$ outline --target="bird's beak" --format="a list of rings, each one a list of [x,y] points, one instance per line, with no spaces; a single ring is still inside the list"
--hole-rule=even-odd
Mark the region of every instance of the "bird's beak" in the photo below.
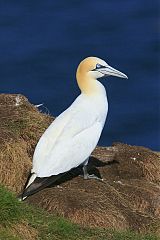
[[[128,79],[127,75],[126,75],[123,73],[119,71],[108,65],[102,69],[100,69],[100,71],[103,75],[104,73],[104,76],[116,76],[121,78],[125,78]]]

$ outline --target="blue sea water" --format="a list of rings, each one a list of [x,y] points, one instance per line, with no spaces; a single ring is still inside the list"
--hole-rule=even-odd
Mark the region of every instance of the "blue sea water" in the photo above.
[[[158,67],[159,63],[158,26],[158,1],[140,0],[114,0],[110,1],[104,0],[74,0],[66,1],[62,0],[56,1],[51,0],[17,1],[2,1],[0,3],[0,89],[1,93],[21,93],[27,96],[32,103],[36,104],[43,103],[49,109],[50,113],[56,116],[70,105],[79,93],[75,78],[75,73],[77,66],[82,59],[88,56],[97,56],[107,61],[110,65],[127,74],[130,79],[126,80],[112,77],[102,80],[107,90],[109,103],[109,112],[107,120],[99,145],[109,145],[113,142],[121,141],[130,144],[147,146],[158,151],[160,140],[160,131],[159,122],[160,118],[159,97],[160,90],[159,73]]]

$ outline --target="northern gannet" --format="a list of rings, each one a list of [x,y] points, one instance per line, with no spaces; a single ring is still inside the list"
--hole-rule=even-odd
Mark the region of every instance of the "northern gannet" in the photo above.
[[[70,106],[55,119],[41,137],[35,149],[33,157],[33,165],[31,170],[31,174],[24,190],[21,196],[23,200],[30,195],[50,185],[57,180],[68,171],[81,165],[83,165],[84,179],[94,178],[94,176],[87,173],[87,166],[90,155],[95,148],[99,140],[102,130],[104,126],[108,110],[108,104],[106,92],[104,87],[97,79],[111,75],[123,78],[128,78],[125,74],[111,67],[104,61],[96,57],[88,57],[79,64],[76,75],[78,85],[81,91],[81,93]]]

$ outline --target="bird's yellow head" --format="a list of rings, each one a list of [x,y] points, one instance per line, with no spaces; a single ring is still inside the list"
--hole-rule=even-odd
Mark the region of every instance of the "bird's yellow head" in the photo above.
[[[96,92],[96,81],[93,80],[96,80],[102,77],[110,76],[110,75],[119,77],[124,78],[128,78],[125,74],[111,67],[103,60],[99,58],[95,57],[87,57],[80,63],[77,69],[77,73],[76,74],[77,80],[79,87],[83,93],[90,94]]]

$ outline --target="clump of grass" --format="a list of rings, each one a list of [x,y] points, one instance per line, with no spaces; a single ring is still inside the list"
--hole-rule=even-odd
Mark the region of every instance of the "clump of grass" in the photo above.
[[[0,231],[0,240],[20,240],[20,238],[16,236],[15,236],[11,233],[8,232],[8,230],[2,229]]]
[[[46,213],[45,211],[28,205],[24,202],[20,202],[17,200],[15,195],[10,192],[4,187],[0,187],[0,240],[21,240],[25,239],[40,240],[94,240],[158,240],[159,238],[153,234],[149,234],[145,235],[136,233],[132,231],[117,231],[109,229],[97,229],[83,228],[75,224],[73,224],[69,221],[61,217],[59,217]]]
[[[129,231],[124,231],[120,232],[116,231],[110,231],[112,237],[107,240],[156,240],[160,239],[158,237],[151,234],[145,234],[145,235],[133,232],[134,231],[131,231],[127,230]]]
[[[7,191],[5,187],[1,186],[0,189],[0,223],[4,225],[10,224],[11,223],[16,222],[22,219],[23,217],[23,213],[22,206],[20,202],[19,203],[12,192]]]
[[[0,182],[4,185],[9,187],[13,191],[17,193],[17,194],[21,192],[25,184],[27,177],[31,167],[31,162],[35,145],[37,144],[38,140],[49,124],[53,121],[53,117],[42,113],[36,108],[31,104],[28,101],[24,96],[20,95],[0,94],[0,116],[1,120],[0,129],[1,134],[0,139]],[[19,105],[16,105],[17,96],[20,101]]]
[[[27,122],[25,118],[23,119],[19,119],[14,121],[14,119],[11,121],[7,123],[5,127],[7,127],[8,130],[13,133],[15,138],[19,136],[23,130],[25,130],[27,126]]]

